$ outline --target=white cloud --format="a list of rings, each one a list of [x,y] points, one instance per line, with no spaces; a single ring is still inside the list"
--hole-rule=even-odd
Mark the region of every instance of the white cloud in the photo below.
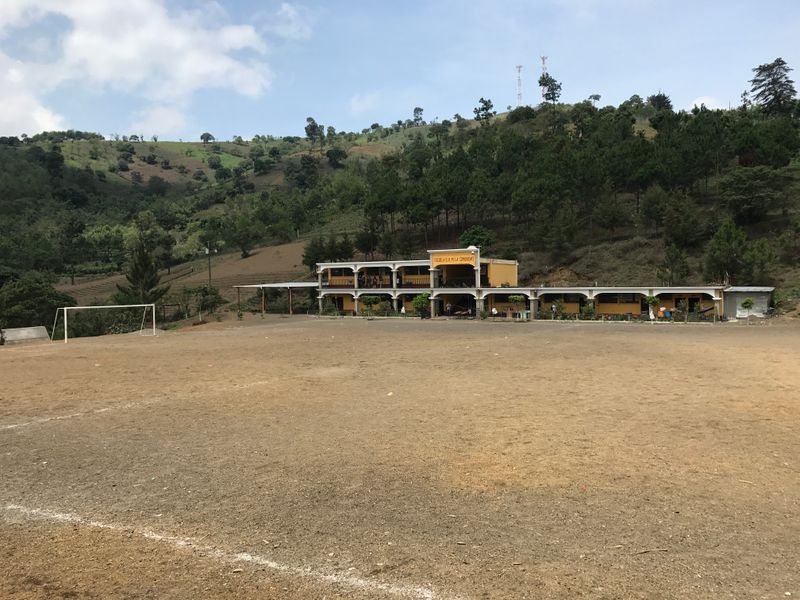
[[[42,12],[35,2],[31,2],[27,0],[5,0],[0,3],[0,37],[7,33],[9,29],[25,25],[32,20],[41,16]]]
[[[23,64],[14,60],[0,52],[0,111],[0,135],[19,135],[23,133],[33,134],[45,130],[50,130],[63,128],[65,123],[64,118],[45,107],[31,90],[31,86],[26,81]]]
[[[158,135],[167,136],[181,133],[186,130],[187,120],[183,110],[177,107],[164,105],[152,105],[146,109],[135,113],[134,119],[128,126],[126,130],[135,133],[147,136]]]
[[[365,94],[357,94],[350,98],[349,107],[351,114],[355,115],[359,115],[370,112],[376,108],[380,99],[380,95],[377,91]]]
[[[693,100],[689,107],[689,111],[696,106],[698,108],[704,105],[708,109],[723,109],[727,107],[723,105],[720,101],[715,98],[711,96],[702,96]]]
[[[21,96],[32,98],[32,106],[39,106],[38,118],[44,122],[62,122],[37,99],[38,95],[55,89],[61,82],[78,81],[128,93],[152,102],[159,110],[149,110],[150,115],[176,116],[180,105],[201,89],[225,88],[249,97],[259,97],[271,84],[271,73],[264,59],[268,46],[252,25],[219,25],[222,9],[216,2],[207,3],[192,11],[168,10],[166,0],[138,0],[126,2],[110,2],[106,0],[1,0],[0,5],[0,36],[49,14],[58,15],[70,20],[70,29],[64,33],[57,58],[53,61],[20,63],[16,68],[24,74],[16,87],[7,85],[0,86],[0,102],[5,110],[10,101]],[[30,121],[31,117],[24,114],[4,117],[0,134],[20,130],[14,120]],[[0,68],[12,60],[0,52]],[[173,129],[171,123],[164,123],[164,131]]]
[[[263,16],[260,18],[269,22],[264,28],[273,34],[286,39],[295,40],[304,40],[310,38],[312,33],[313,18],[309,10],[302,5],[283,2],[275,13],[270,16]]]

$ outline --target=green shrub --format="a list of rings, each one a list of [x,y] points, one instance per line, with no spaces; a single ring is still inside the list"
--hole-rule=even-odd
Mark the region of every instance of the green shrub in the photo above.
[[[430,295],[426,293],[420,294],[414,297],[412,301],[412,305],[414,309],[417,314],[422,314],[428,311],[429,307]]]
[[[580,318],[587,320],[593,320],[595,317],[595,308],[594,303],[586,303],[580,307]]]

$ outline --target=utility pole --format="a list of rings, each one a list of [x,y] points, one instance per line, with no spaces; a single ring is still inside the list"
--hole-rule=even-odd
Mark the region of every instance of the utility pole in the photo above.
[[[517,77],[517,107],[521,107],[523,102],[522,85],[522,73],[523,65],[516,65]]]
[[[208,266],[208,287],[210,291],[212,279],[211,276],[211,251],[210,247],[206,246],[205,251],[207,256]]]

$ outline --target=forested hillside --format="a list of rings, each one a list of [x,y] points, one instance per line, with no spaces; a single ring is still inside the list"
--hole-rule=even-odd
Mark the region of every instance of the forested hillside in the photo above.
[[[543,78],[547,101],[537,107],[521,106],[497,116],[491,101],[481,98],[470,117],[425,123],[423,107],[415,109],[412,118],[344,134],[308,118],[303,139],[265,136],[219,142],[209,132],[196,142],[165,142],[135,134],[106,138],[76,130],[0,139],[0,285],[34,271],[65,277],[120,272],[139,240],[162,270],[202,255],[205,249],[238,251],[244,260],[255,246],[307,238],[306,262],[349,258],[353,255],[411,257],[433,247],[477,240],[495,256],[520,258],[523,276],[530,282],[629,284],[726,281],[744,284],[777,284],[788,298],[800,283],[800,135],[800,111],[788,67],[780,60],[758,67],[740,106],[730,110],[675,111],[668,94],[635,95],[618,106],[602,106],[598,94],[574,105],[560,104],[561,84],[550,75]]]

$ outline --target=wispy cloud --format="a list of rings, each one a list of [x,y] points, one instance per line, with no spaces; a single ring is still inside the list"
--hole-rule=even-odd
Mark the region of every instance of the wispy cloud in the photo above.
[[[361,115],[369,112],[375,109],[378,105],[380,97],[380,92],[371,92],[364,94],[357,94],[351,97],[349,103],[349,109],[352,115]]]
[[[279,37],[290,40],[306,40],[310,38],[313,32],[313,24],[314,20],[312,12],[303,5],[283,2],[275,13],[270,14],[262,13],[258,19],[265,22],[264,29],[269,32]]]

